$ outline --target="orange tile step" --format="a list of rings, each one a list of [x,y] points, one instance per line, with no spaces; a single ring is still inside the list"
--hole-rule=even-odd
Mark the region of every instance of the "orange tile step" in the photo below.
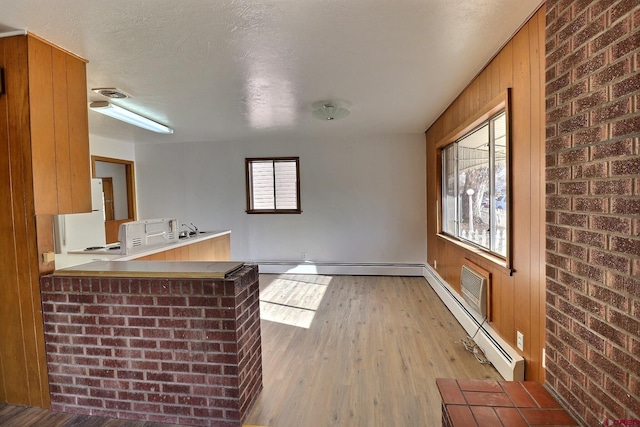
[[[545,425],[562,426],[579,426],[542,385],[531,381],[515,382],[488,380],[445,379],[442,378],[435,380],[442,399],[442,427],[479,427],[500,425],[518,427],[525,427]]]

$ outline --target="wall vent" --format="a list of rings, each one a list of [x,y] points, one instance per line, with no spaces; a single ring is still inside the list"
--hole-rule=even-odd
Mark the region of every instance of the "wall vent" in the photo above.
[[[490,320],[490,312],[488,306],[487,290],[489,285],[489,273],[467,262],[462,265],[461,276],[461,289],[463,298],[470,306],[474,310],[484,318]]]

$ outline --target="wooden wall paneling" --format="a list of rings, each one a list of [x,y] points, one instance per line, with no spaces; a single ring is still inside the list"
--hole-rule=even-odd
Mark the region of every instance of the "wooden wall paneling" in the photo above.
[[[0,259],[0,273],[2,277],[0,284],[0,311],[3,325],[0,329],[0,402],[8,402],[8,390],[7,377],[16,363],[10,349],[4,346],[12,342],[11,334],[16,321],[11,316],[11,309],[15,299],[14,295],[15,291],[14,286],[17,280],[14,245],[15,241],[12,233],[2,232],[0,236],[0,245],[3,249],[3,255]],[[7,208],[11,206],[10,148],[8,136],[9,132],[7,109],[7,95],[0,95],[0,205],[6,208],[0,210],[0,222],[3,230],[8,229],[8,225],[13,224],[12,211]],[[5,47],[8,43],[6,39],[0,39],[0,67],[7,69],[7,60],[5,53]],[[12,77],[11,71],[7,70],[7,80]],[[10,314],[6,318],[4,313]]]
[[[498,59],[499,57],[495,58],[490,64],[491,74],[491,99],[495,98],[501,92],[500,75],[500,67]]]
[[[3,244],[2,287],[3,314],[0,344],[3,354],[3,378],[7,402],[33,406],[49,406],[49,399],[41,316],[34,207],[31,155],[29,120],[27,49],[26,36],[4,39],[5,49],[5,62],[6,94],[7,132],[3,132],[5,143],[3,148],[8,149],[9,182],[5,189],[11,197],[2,212],[12,217],[3,217],[0,222],[3,228],[9,230],[7,245]]]
[[[542,110],[544,105],[543,94],[544,59],[541,54],[544,50],[539,33],[539,21],[541,15],[537,14],[532,17],[528,25],[529,30],[530,74],[530,163],[531,167],[530,186],[530,273],[530,293],[529,297],[531,314],[530,327],[530,334],[531,350],[529,354],[533,370],[531,378],[542,383],[544,379],[541,356],[545,340],[541,340],[540,329],[544,329],[543,321],[544,313],[540,309],[540,304],[535,303],[540,299],[539,290],[544,280],[542,268],[544,260],[541,250],[543,243],[540,231],[544,226],[544,213],[540,207],[543,203],[538,202],[545,199],[542,191],[545,172],[543,166],[544,155],[541,156],[541,146],[543,146],[544,115]]]
[[[515,348],[516,330],[525,333],[525,357],[527,361],[526,379],[540,381],[544,379],[540,356],[544,341],[544,257],[544,190],[542,169],[544,162],[544,145],[542,139],[544,135],[543,91],[544,67],[544,16],[544,7],[514,36],[478,76],[456,99],[427,131],[427,171],[436,169],[438,158],[431,141],[436,144],[476,113],[474,109],[482,108],[483,98],[493,99],[508,88],[512,88],[511,133],[512,199],[512,223],[514,275],[510,276],[508,271],[456,245],[436,236],[428,215],[427,220],[428,260],[438,259],[437,271],[453,288],[459,290],[460,260],[468,257],[491,272],[493,276],[492,308],[494,312],[493,326],[498,333]],[[437,180],[433,185],[427,184],[427,200],[437,199],[439,175],[428,172],[428,179]]]
[[[67,55],[66,62],[67,67],[68,93],[69,127],[70,132],[69,137],[71,173],[71,191],[73,202],[73,213],[91,212],[91,185],[90,152],[88,121],[88,114],[86,84],[86,62],[74,56]],[[135,215],[129,218],[135,219]]]
[[[531,189],[531,110],[529,25],[525,25],[513,38],[513,84],[514,88],[512,92],[511,163],[518,166],[512,168],[511,179],[512,187],[510,192],[512,212],[510,212],[511,224],[514,238],[512,239],[514,259],[515,277],[515,304],[518,308],[515,318],[515,329],[524,335],[524,348],[522,352],[526,357],[526,370],[532,375],[536,369],[530,364],[532,349],[531,300],[531,243]]]
[[[512,54],[512,42],[508,42],[505,46],[501,51],[497,58],[499,62],[499,66],[500,70],[499,72],[500,78],[500,88],[499,93],[513,86],[512,77],[512,69],[513,65]]]
[[[52,83],[54,122],[54,126],[55,156],[56,188],[58,212],[63,213],[73,213],[73,205],[71,187],[72,183],[71,170],[69,138],[69,126],[68,95],[66,54],[63,52],[48,46],[51,52],[52,64],[52,73],[53,79]]]
[[[545,265],[546,259],[545,225],[546,221],[546,209],[544,201],[546,194],[545,176],[546,140],[546,113],[545,108],[546,62],[546,52],[545,48],[546,44],[546,4],[541,7],[541,12],[538,13],[538,32],[538,45],[540,93],[539,94],[541,101],[539,107],[539,124],[541,129],[540,140],[538,150],[540,175],[539,177],[540,183],[539,192],[540,192],[538,209],[539,215],[539,223],[538,234],[539,244],[538,251],[539,255],[538,282],[538,289],[539,331],[538,335],[541,351],[546,345],[546,269]],[[544,383],[546,370],[542,366],[543,361],[541,353],[539,382]]]
[[[40,275],[51,274],[55,269],[55,261],[48,262],[44,262],[43,254],[48,253],[53,254],[55,250],[54,243],[53,215],[42,214],[44,215],[36,215],[35,219],[36,225],[37,247],[37,251],[39,270]]]
[[[44,213],[53,214],[58,212],[57,199],[57,186],[55,162],[56,154],[55,150],[54,125],[54,109],[52,63],[52,49],[49,45],[38,39],[29,37],[28,42],[29,59],[28,63],[29,75],[29,95],[31,138],[31,160],[33,167],[34,196],[36,213]]]

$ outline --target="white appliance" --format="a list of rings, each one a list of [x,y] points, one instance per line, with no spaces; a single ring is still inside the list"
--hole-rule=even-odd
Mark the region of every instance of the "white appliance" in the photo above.
[[[71,252],[81,251],[93,247],[106,247],[104,205],[103,198],[102,179],[94,178],[91,183],[92,207],[92,212],[88,213],[62,215],[54,216],[54,227],[56,251],[57,254],[63,254]]]
[[[176,218],[162,218],[158,219],[154,219],[124,223],[119,226],[120,253],[126,255],[136,251],[140,251],[151,247],[179,241],[178,222]]]

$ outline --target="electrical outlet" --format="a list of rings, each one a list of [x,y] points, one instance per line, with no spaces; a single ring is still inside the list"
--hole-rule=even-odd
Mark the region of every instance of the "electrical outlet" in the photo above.
[[[304,252],[301,252],[301,258],[302,260],[306,260],[307,256],[306,252],[302,251]]]
[[[517,342],[516,344],[518,349],[522,351],[524,351],[524,338],[523,334],[519,331],[517,331]]]

